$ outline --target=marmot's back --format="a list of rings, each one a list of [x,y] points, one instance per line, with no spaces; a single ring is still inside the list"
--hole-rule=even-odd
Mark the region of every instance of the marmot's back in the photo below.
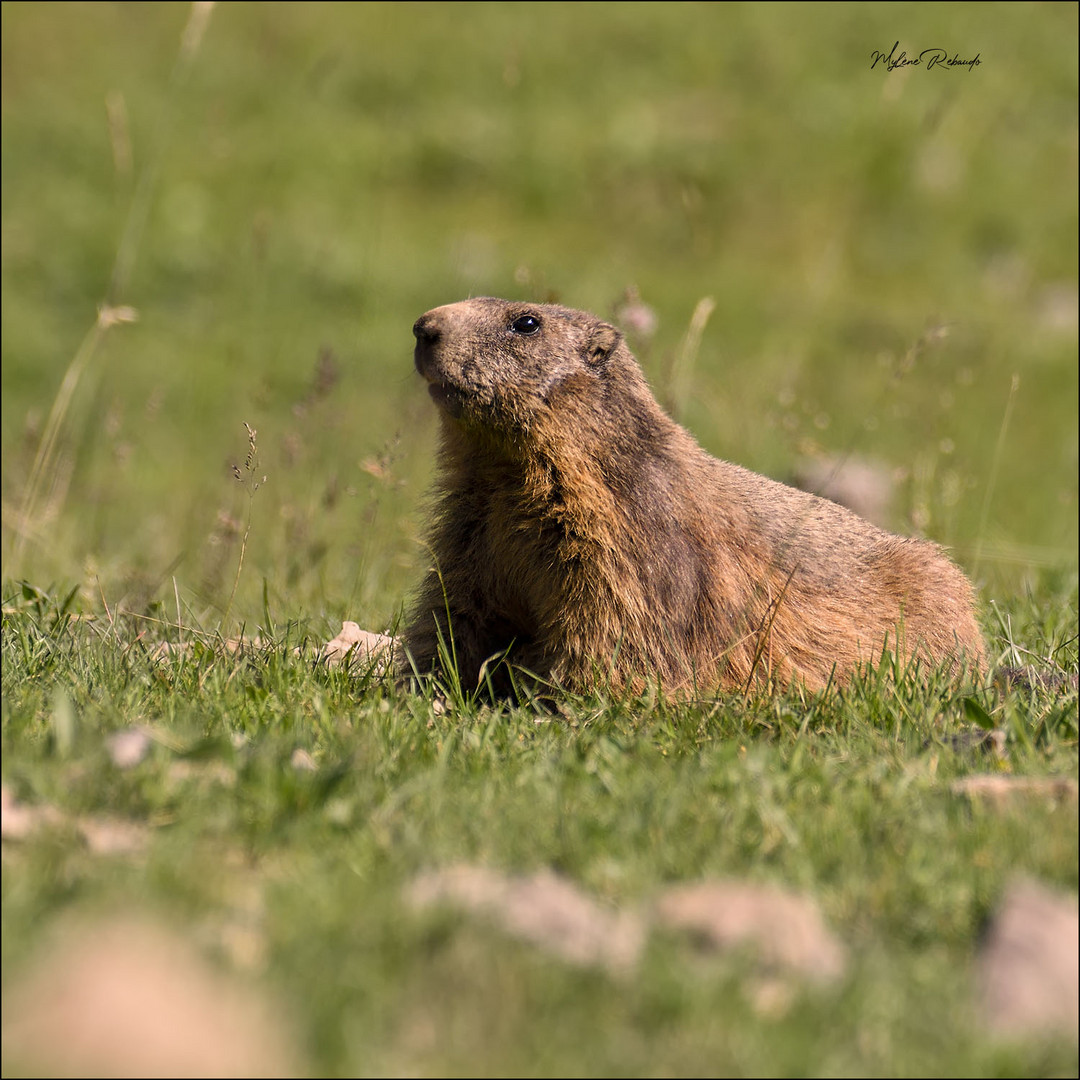
[[[561,307],[478,298],[432,310],[416,321],[415,363],[442,415],[440,495],[430,538],[433,560],[406,631],[405,642],[417,670],[439,669],[442,655],[453,655],[463,683],[473,685],[501,659],[579,691],[602,679],[635,687],[654,677],[673,690],[802,680],[810,689],[846,679],[858,664],[877,660],[885,647],[931,663],[982,668],[985,660],[968,581],[934,544],[892,536],[837,505],[712,458],[660,409],[618,330],[593,316]]]

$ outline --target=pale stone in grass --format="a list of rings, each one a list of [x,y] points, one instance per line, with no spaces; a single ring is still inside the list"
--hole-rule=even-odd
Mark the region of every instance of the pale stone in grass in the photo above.
[[[280,1018],[262,998],[215,971],[179,936],[140,918],[118,918],[69,930],[37,962],[5,988],[3,1031],[4,1074],[74,1075],[128,1077],[221,1077],[297,1075],[298,1059]]]
[[[75,822],[76,828],[93,854],[102,855],[134,855],[144,850],[148,841],[148,831],[145,826],[120,819],[100,817],[80,817]]]
[[[995,1034],[1006,1038],[1041,1037],[1055,1034],[1077,1040],[1080,968],[1080,920],[1077,897],[1058,893],[1032,881],[1021,879],[1009,885],[1000,907],[989,926],[977,963],[981,1013],[986,1026]]]
[[[21,840],[26,838],[42,824],[55,823],[63,818],[55,808],[48,806],[31,807],[16,800],[11,789],[5,783],[0,790],[0,835],[4,841]]]
[[[524,877],[510,877],[488,868],[461,865],[423,874],[414,881],[407,894],[412,905],[421,909],[444,903],[487,918],[513,936],[522,939],[577,965],[602,967],[618,972],[635,967],[645,940],[645,925],[636,913],[612,911],[599,904],[571,882],[545,869]]]
[[[1005,806],[1024,797],[1033,797],[1058,801],[1077,800],[1077,781],[1069,777],[1016,776],[996,774],[970,776],[954,781],[951,786],[952,792],[972,797],[981,797],[998,806]]]
[[[157,661],[186,656],[191,653],[193,646],[193,642],[159,642],[150,653],[150,659]]]
[[[349,662],[355,666],[371,665],[375,675],[384,675],[393,663],[396,640],[390,636],[363,630],[355,622],[345,621],[338,635],[323,646],[319,657],[331,666]]]
[[[291,766],[298,771],[305,772],[316,772],[318,767],[313,757],[307,750],[298,747],[293,752],[290,759]]]
[[[638,964],[650,922],[638,912],[612,910],[599,904],[576,885],[547,870],[516,878],[484,867],[461,865],[421,874],[408,889],[408,900],[420,910],[443,903],[487,918],[507,932],[575,964],[626,971]],[[845,950],[826,927],[816,905],[809,898],[772,887],[735,882],[707,882],[667,889],[655,904],[651,919],[661,926],[690,932],[714,949],[724,950],[750,946],[772,968],[821,983],[838,979],[846,968]],[[770,984],[752,1002],[764,1012],[783,1013],[790,999]]]
[[[227,787],[233,787],[237,779],[236,771],[224,762],[219,760],[201,761],[193,761],[186,758],[170,762],[166,774],[167,778],[170,782],[180,784],[192,781],[201,781],[208,785],[217,784]]]
[[[119,769],[129,769],[141,763],[149,753],[153,741],[148,733],[140,728],[131,728],[121,731],[115,732],[106,739],[106,746],[111,760]]]
[[[669,888],[660,897],[655,906],[656,921],[662,925],[691,933],[701,942],[720,951],[749,946],[768,965],[798,974],[816,982],[832,981],[842,975],[846,965],[844,948],[827,928],[816,904],[810,898],[774,887],[734,881],[709,881]]]
[[[30,806],[18,802],[5,784],[2,790],[2,803],[0,817],[0,832],[5,841],[23,841],[42,828],[73,829],[83,840],[94,855],[130,855],[143,851],[149,835],[146,827],[138,823],[110,817],[94,816],[74,817],[49,804]]]

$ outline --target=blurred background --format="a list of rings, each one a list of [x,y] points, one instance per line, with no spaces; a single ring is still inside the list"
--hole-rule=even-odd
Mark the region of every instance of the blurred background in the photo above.
[[[345,616],[377,630],[392,623],[425,559],[418,542],[434,461],[435,411],[412,368],[411,322],[428,308],[476,294],[559,301],[621,322],[659,397],[712,453],[781,479],[817,484],[844,465],[865,469],[880,521],[948,545],[990,599],[1077,569],[1077,5],[1069,4],[76,4],[4,3],[2,10],[2,473],[4,578],[81,588],[84,604],[167,611],[199,624],[298,620],[320,634]],[[871,67],[896,42],[911,58],[933,47],[978,66]]]

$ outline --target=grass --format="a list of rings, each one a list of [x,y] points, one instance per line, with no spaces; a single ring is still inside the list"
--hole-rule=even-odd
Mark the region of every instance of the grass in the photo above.
[[[1022,1050],[986,1041],[973,1019],[972,961],[981,931],[1009,880],[1022,873],[1062,888],[1074,887],[1077,857],[1075,806],[1040,799],[1000,812],[951,792],[951,780],[998,767],[996,759],[952,750],[945,736],[968,723],[964,696],[946,684],[904,682],[892,693],[875,677],[845,693],[806,702],[796,695],[675,707],[656,701],[567,700],[559,718],[466,705],[439,716],[426,698],[359,684],[293,655],[294,635],[242,657],[210,645],[154,661],[134,628],[62,614],[59,601],[26,593],[5,598],[4,779],[23,802],[55,805],[71,816],[108,814],[142,824],[146,848],[136,859],[95,855],[72,834],[50,830],[10,852],[4,876],[4,951],[7,970],[19,971],[49,921],[64,912],[141,904],[195,935],[212,953],[287,1000],[316,1072],[719,1072],[972,1073],[1068,1071],[1076,1051],[1036,1044]],[[645,903],[667,883],[728,876],[781,884],[813,894],[855,959],[840,988],[802,994],[782,1017],[759,1016],[745,992],[753,961],[702,963],[675,938],[653,941],[635,978],[622,981],[574,969],[468,923],[402,912],[401,895],[418,871],[468,861],[516,872],[551,866],[612,906]],[[1076,695],[1038,690],[976,695],[1008,740],[1008,769],[1019,775],[1073,775],[1076,761]],[[153,750],[131,770],[112,764],[107,739],[137,723],[153,732]],[[1008,618],[1023,640],[1037,641],[1046,611],[1020,606]],[[1058,633],[1076,593],[1057,596]],[[314,769],[296,766],[297,749],[309,753]],[[1053,636],[1039,647],[1064,659]]]
[[[219,5],[178,65],[186,7],[3,5],[2,219],[3,781],[21,803],[58,808],[66,822],[4,847],[2,944],[5,996],[58,922],[74,913],[134,906],[160,914],[231,970],[285,1002],[313,1073],[1076,1073],[1075,1046],[990,1040],[976,1022],[973,964],[982,927],[1017,873],[1075,892],[1078,868],[1075,806],[1037,798],[998,811],[949,787],[971,773],[1077,776],[1077,695],[1067,689],[967,687],[874,675],[842,694],[709,701],[566,699],[557,717],[457,700],[444,714],[428,698],[311,664],[311,650],[348,618],[377,631],[393,625],[424,564],[419,537],[434,448],[432,406],[412,376],[409,326],[420,311],[473,293],[557,298],[607,315],[634,288],[658,320],[636,347],[652,383],[711,452],[784,479],[804,456],[877,458],[896,479],[892,526],[945,542],[978,584],[993,663],[1077,671],[1076,7],[1068,5],[430,5]],[[646,903],[669,883],[738,876],[810,893],[852,957],[839,986],[796,993],[778,1014],[757,1007],[752,957],[705,961],[675,935],[654,935],[632,978],[579,970],[464,918],[406,911],[401,896],[416,872],[465,860],[511,872],[553,867],[613,908]],[[941,43],[984,64],[958,74],[870,71],[870,52],[899,38],[909,51]],[[141,830],[137,854],[99,854],[71,822],[116,817]],[[1008,760],[952,748],[951,734],[985,718],[1007,735]],[[109,736],[139,725],[153,733],[150,754],[129,770],[114,764]]]

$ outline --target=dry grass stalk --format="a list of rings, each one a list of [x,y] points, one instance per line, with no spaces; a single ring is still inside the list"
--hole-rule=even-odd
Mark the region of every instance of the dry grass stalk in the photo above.
[[[234,464],[232,470],[234,477],[247,491],[249,500],[246,520],[236,572],[231,592],[220,625],[225,627],[236,594],[243,566],[252,522],[252,501],[256,492],[267,479],[266,475],[256,478],[260,470],[257,442],[257,431],[244,421],[248,436],[248,449],[243,468]]]

